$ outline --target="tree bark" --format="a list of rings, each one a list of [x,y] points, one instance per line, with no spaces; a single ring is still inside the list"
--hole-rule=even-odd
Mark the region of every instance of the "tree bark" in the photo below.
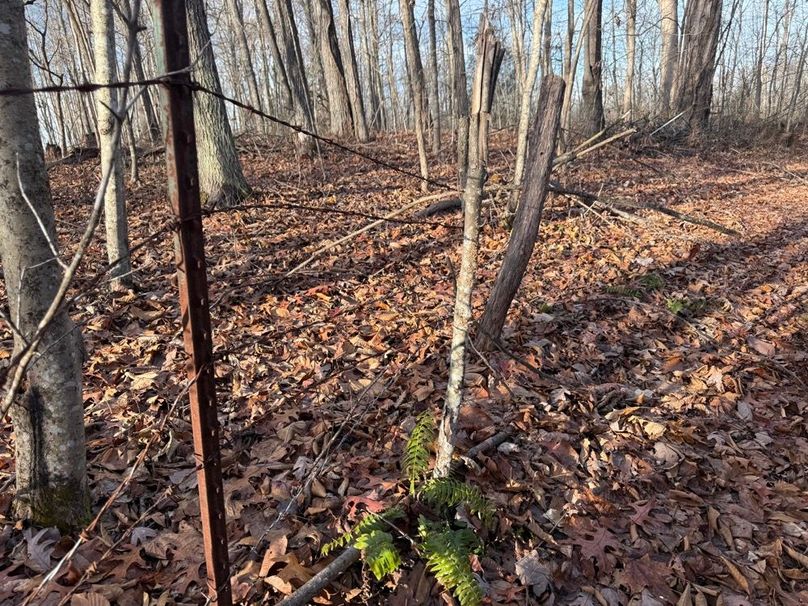
[[[535,34],[541,31],[544,18],[544,12],[549,9],[547,0],[538,0],[535,5],[532,26],[534,34],[529,54],[529,61],[521,94],[517,135],[517,145],[513,184],[515,197],[523,181],[527,141],[527,135],[531,110],[531,100],[541,58],[541,38]],[[540,112],[543,108],[539,104]]]
[[[311,132],[315,132],[315,124],[314,111],[307,80],[297,26],[295,20],[291,0],[277,0],[278,26],[276,32],[279,37],[283,50],[282,61],[285,65],[285,71],[292,96],[292,102],[295,121]],[[315,143],[312,138],[302,134],[298,134],[298,151],[307,156],[315,150]],[[256,0],[263,5],[265,0]]]
[[[319,52],[323,65],[324,75],[328,98],[328,106],[330,117],[330,130],[333,135],[344,137],[349,135],[354,131],[353,122],[344,69],[335,29],[331,0],[314,0],[315,28],[319,44]]]
[[[339,25],[342,37],[342,56],[344,60],[346,83],[353,121],[355,137],[361,142],[366,142],[370,138],[367,124],[361,87],[360,83],[351,22],[350,5],[349,0],[339,0]]]
[[[371,127],[377,130],[381,130],[387,128],[387,123],[382,91],[377,6],[376,0],[361,0],[362,11],[363,47],[369,82],[369,93],[370,111],[369,122]]]
[[[677,111],[683,112],[692,134],[698,136],[708,127],[713,89],[713,79],[721,19],[721,0],[690,0],[685,15],[683,30],[683,39],[687,41],[683,46],[676,87]]]
[[[408,79],[414,108],[414,127],[418,148],[420,171],[424,179],[421,183],[422,191],[427,191],[429,185],[426,181],[429,177],[425,137],[425,118],[424,114],[425,102],[425,93],[424,74],[416,32],[413,12],[414,8],[414,0],[400,0],[400,10],[403,28]]]
[[[245,26],[241,8],[238,4],[238,0],[226,0],[227,6],[233,26],[233,32],[238,50],[241,67],[241,78],[246,79],[250,98],[250,104],[255,108],[262,110],[262,103],[252,58],[247,40]],[[254,125],[258,124],[262,130],[266,130],[267,123],[262,120],[258,122],[259,118],[253,114],[247,114],[246,119],[248,124]]]
[[[101,167],[112,165],[112,172],[104,196],[104,216],[107,256],[110,264],[115,263],[110,272],[112,279],[110,284],[113,289],[124,289],[132,286],[127,217],[122,156],[119,143],[115,141],[116,114],[120,111],[118,104],[118,90],[113,88],[101,88],[94,93],[96,101],[97,129],[99,140]],[[114,25],[112,6],[107,0],[91,0],[91,17],[93,34],[95,81],[103,84],[117,82]]]
[[[660,76],[660,107],[663,116],[669,114],[674,101],[674,82],[677,70],[679,57],[679,47],[678,0],[659,0],[661,39]]]
[[[463,397],[463,385],[465,370],[465,350],[472,313],[472,297],[476,274],[479,231],[479,213],[483,185],[485,181],[488,152],[488,127],[496,82],[504,51],[484,17],[483,27],[479,37],[477,63],[473,88],[472,109],[469,133],[469,170],[463,197],[464,223],[461,263],[456,282],[456,292],[447,391],[436,446],[435,477],[445,477],[450,475],[457,430],[457,422]]]
[[[586,137],[590,137],[604,128],[605,122],[603,104],[602,79],[602,0],[586,0],[586,12],[590,13],[589,21],[585,31],[585,55],[586,59],[582,85],[582,134]]]
[[[637,0],[625,0],[626,20],[626,44],[627,52],[626,63],[627,61],[625,83],[622,106],[622,112],[631,119],[634,107],[634,83],[636,48],[636,24]]]
[[[435,15],[435,0],[428,0],[427,7],[428,34],[429,40],[429,68],[428,91],[430,114],[430,128],[432,153],[436,155],[440,152],[441,138],[440,111],[438,81],[437,37]]]
[[[447,26],[451,51],[449,55],[449,66],[452,74],[453,96],[453,107],[455,120],[457,152],[458,184],[460,188],[464,188],[468,166],[469,130],[469,104],[465,66],[463,35],[459,0],[446,0]]]
[[[536,242],[550,175],[552,170],[565,84],[560,77],[551,76],[543,81],[539,101],[542,114],[534,123],[530,138],[530,156],[528,160],[529,170],[502,265],[486,305],[478,330],[477,346],[482,350],[491,350],[500,336],[510,306],[518,290],[529,263]]]
[[[88,516],[90,501],[87,483],[81,376],[82,354],[81,335],[63,307],[46,329],[39,354],[28,369],[26,391],[10,407],[15,436],[16,476],[15,516],[41,526],[57,526],[66,529],[82,526]],[[10,314],[22,335],[14,334],[15,353],[32,337],[57,292],[61,277],[60,267],[52,257],[57,243],[54,218],[33,95],[0,97],[0,180],[4,185],[0,190],[0,250]],[[22,0],[0,0],[0,26],[4,31],[0,38],[0,88],[30,88],[32,84],[26,37],[23,4]]]
[[[194,100],[194,116],[196,132],[200,186],[204,204],[209,207],[217,206],[222,207],[236,205],[249,195],[250,189],[243,174],[226,110],[223,101],[208,94],[196,94]],[[193,71],[193,78],[206,88],[220,93],[221,88],[202,0],[186,0],[192,61],[197,61]]]

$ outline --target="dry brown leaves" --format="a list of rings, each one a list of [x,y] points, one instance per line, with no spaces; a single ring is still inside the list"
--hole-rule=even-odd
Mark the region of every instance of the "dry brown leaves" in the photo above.
[[[499,527],[476,565],[492,604],[721,605],[808,603],[808,549],[806,387],[808,186],[769,163],[806,175],[808,157],[758,153],[646,152],[637,165],[628,150],[612,150],[560,176],[568,185],[670,206],[744,231],[739,240],[653,214],[643,226],[581,215],[560,199],[550,201],[533,265],[510,315],[504,338],[512,353],[470,358],[468,404],[462,423],[465,447],[508,425],[514,429],[513,442],[481,457],[477,480],[499,507]],[[223,438],[225,491],[235,596],[245,603],[273,603],[302,584],[324,564],[317,550],[364,511],[377,509],[403,493],[397,459],[418,412],[442,402],[453,291],[452,267],[458,267],[458,216],[448,216],[445,227],[388,224],[330,252],[289,281],[278,278],[322,244],[364,224],[367,219],[302,211],[259,209],[212,216],[206,222]],[[183,359],[173,284],[171,243],[165,238],[137,252],[138,293],[113,296],[101,290],[80,298],[74,306],[91,355],[85,368],[88,446],[94,499],[99,504],[114,490],[181,389]],[[133,481],[91,539],[37,601],[55,605],[71,591],[74,605],[139,604],[203,603],[204,574],[188,411],[179,407]],[[339,152],[328,152],[321,166],[278,151],[255,149],[242,158],[260,204],[290,202],[384,214],[417,196],[417,184]],[[52,530],[23,529],[6,522],[0,533],[0,602],[19,603],[73,543]],[[410,560],[388,583],[371,583],[358,567],[317,599],[319,603],[449,603],[420,562]],[[93,165],[59,166],[51,174],[63,247],[73,246],[97,181]],[[137,243],[167,220],[160,164],[145,167],[143,184],[131,188],[132,240]],[[486,209],[476,306],[481,310],[507,240],[493,209]],[[389,138],[372,146],[384,159],[414,168],[408,138]],[[492,173],[506,178],[506,139],[500,134],[492,147]],[[75,291],[86,289],[105,258],[99,241]],[[14,470],[7,428],[0,463],[5,478]],[[440,164],[436,177],[451,180],[449,164]],[[98,561],[107,548],[123,536],[111,557]],[[349,430],[333,444],[333,435],[345,420]],[[154,502],[170,486],[174,496]]]

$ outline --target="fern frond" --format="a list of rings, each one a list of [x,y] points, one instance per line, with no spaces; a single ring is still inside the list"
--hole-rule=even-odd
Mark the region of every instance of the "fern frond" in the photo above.
[[[423,485],[420,492],[420,498],[429,505],[436,507],[452,508],[462,504],[471,513],[479,517],[482,522],[488,526],[492,525],[494,514],[494,508],[490,501],[485,497],[479,488],[454,478],[432,478]]]
[[[368,513],[351,529],[325,544],[321,548],[321,554],[326,555],[335,549],[343,547],[350,544],[355,544],[365,535],[384,528],[388,528],[387,522],[403,517],[404,513],[400,507],[394,507],[381,513]]]
[[[403,459],[403,465],[406,475],[410,482],[410,491],[415,493],[415,483],[429,472],[430,446],[434,443],[436,430],[434,417],[431,410],[427,410],[420,414],[407,442]]]
[[[401,558],[393,543],[393,538],[391,534],[380,530],[373,530],[358,537],[354,545],[358,549],[362,550],[364,559],[378,581],[386,575],[396,570],[401,564]]]
[[[467,528],[454,530],[447,525],[432,524],[422,517],[419,523],[419,533],[421,540],[421,549],[426,560],[428,568],[442,585],[456,596],[462,606],[477,606],[481,604],[484,593],[473,573],[469,559],[472,554],[480,548],[479,541],[472,531]]]

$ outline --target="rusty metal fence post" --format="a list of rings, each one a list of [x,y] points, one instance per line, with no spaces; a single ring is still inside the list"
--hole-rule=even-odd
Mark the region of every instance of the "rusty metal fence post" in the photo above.
[[[187,375],[192,384],[189,393],[200,507],[208,585],[208,600],[218,606],[231,606],[232,602],[224,506],[212,348],[212,337],[198,174],[191,80],[187,68],[191,66],[185,2],[176,0],[155,0],[155,28],[163,73],[171,74],[162,91],[165,126],[165,147],[169,201],[175,218],[175,254],[185,349],[189,357]]]

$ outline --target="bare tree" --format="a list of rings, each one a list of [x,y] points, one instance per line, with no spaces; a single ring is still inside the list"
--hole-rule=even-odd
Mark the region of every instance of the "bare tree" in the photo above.
[[[112,163],[113,171],[105,192],[105,211],[104,216],[106,235],[106,246],[109,263],[116,263],[112,269],[112,289],[132,287],[129,249],[127,215],[123,177],[123,161],[114,136],[116,120],[123,119],[116,114],[120,111],[118,104],[118,91],[113,88],[103,87],[94,92],[97,106],[99,143],[102,168]],[[95,66],[95,81],[104,84],[117,82],[116,71],[115,32],[112,5],[106,0],[91,0],[91,12]]]
[[[488,130],[497,78],[504,52],[488,23],[484,15],[478,42],[477,64],[472,91],[472,106],[469,133],[469,168],[463,198],[464,226],[460,268],[457,277],[447,390],[437,441],[434,473],[436,477],[447,477],[450,472],[455,443],[456,428],[463,397],[463,385],[465,370],[465,353],[472,313],[472,297],[477,266],[480,203],[485,179],[488,154]]]
[[[80,333],[63,306],[45,330],[38,355],[28,369],[26,391],[13,402],[10,410],[15,434],[16,468],[16,492],[14,512],[17,517],[31,519],[36,525],[72,528],[82,525],[88,515],[90,501],[87,483],[81,376],[82,349]],[[0,250],[16,353],[26,346],[55,297],[61,278],[54,218],[33,95],[0,96],[0,132],[4,136],[0,149],[0,181],[5,184],[0,190]],[[0,88],[30,88],[32,84],[22,0],[0,0],[0,13],[4,30],[0,38]]]
[[[634,80],[636,56],[636,40],[637,36],[636,29],[637,7],[637,0],[625,0],[626,22],[626,73],[622,105],[622,112],[631,116],[634,108]]]
[[[663,115],[668,113],[673,103],[673,88],[677,70],[679,55],[678,39],[679,35],[678,10],[678,0],[659,0],[661,39],[660,77],[660,104]]]
[[[428,38],[429,46],[429,64],[428,93],[430,113],[430,126],[432,153],[437,155],[440,149],[441,140],[438,63],[437,50],[437,40],[435,10],[435,0],[428,0],[427,5]]]
[[[425,91],[424,74],[417,37],[413,12],[414,0],[400,0],[400,10],[404,33],[406,59],[408,78],[413,104],[414,126],[417,142],[421,175],[424,179],[422,183],[422,190],[427,191],[428,167],[425,138]]]
[[[585,61],[582,85],[582,125],[584,137],[588,137],[602,130],[605,123],[603,103],[602,80],[602,0],[586,0],[585,7],[585,12],[590,14],[587,26],[583,30],[585,37]]]
[[[536,242],[550,175],[552,170],[563,97],[564,83],[560,77],[549,76],[542,83],[539,105],[542,113],[532,128],[530,140],[530,169],[521,198],[514,224],[503,261],[479,324],[477,342],[481,350],[491,350],[499,338],[510,306],[518,290],[529,263]]]
[[[721,0],[689,0],[685,14],[683,28],[683,46],[676,83],[676,110],[684,113],[692,133],[698,135],[707,127],[710,114],[715,68],[715,61],[721,22]]]
[[[319,57],[322,62],[325,82],[328,98],[328,108],[330,116],[330,129],[333,135],[346,136],[353,132],[353,121],[342,59],[336,34],[331,0],[310,0],[313,4],[314,29],[318,42]]]
[[[344,60],[345,75],[347,88],[354,128],[354,134],[359,141],[364,142],[370,139],[365,112],[362,91],[359,78],[354,42],[349,0],[339,0],[339,24],[342,42],[342,56]]]
[[[240,62],[240,74],[243,79],[246,79],[250,98],[250,104],[254,107],[258,109],[262,108],[261,96],[259,92],[258,84],[247,37],[246,30],[241,8],[238,3],[238,0],[226,0],[227,7],[232,24],[232,30],[238,51]],[[249,121],[254,122],[254,117],[248,116]]]
[[[200,186],[205,203],[209,206],[227,206],[237,204],[249,194],[250,190],[242,171],[228,117],[222,100],[207,94],[199,94],[195,96],[194,106]],[[203,0],[185,0],[188,12],[188,25],[192,59],[196,62],[193,76],[202,86],[217,92],[222,92],[210,38]]]
[[[532,24],[533,37],[529,55],[529,62],[525,74],[525,80],[522,86],[519,111],[519,119],[517,131],[517,144],[513,184],[516,197],[523,180],[527,141],[527,137],[531,107],[531,100],[539,67],[541,55],[541,39],[538,34],[542,29],[545,11],[551,10],[546,0],[537,0],[534,6],[534,12]]]
[[[449,64],[452,81],[452,104],[454,112],[457,146],[458,185],[464,188],[468,167],[469,125],[469,101],[468,97],[463,36],[459,0],[446,0],[447,25],[450,49],[449,57]]]

